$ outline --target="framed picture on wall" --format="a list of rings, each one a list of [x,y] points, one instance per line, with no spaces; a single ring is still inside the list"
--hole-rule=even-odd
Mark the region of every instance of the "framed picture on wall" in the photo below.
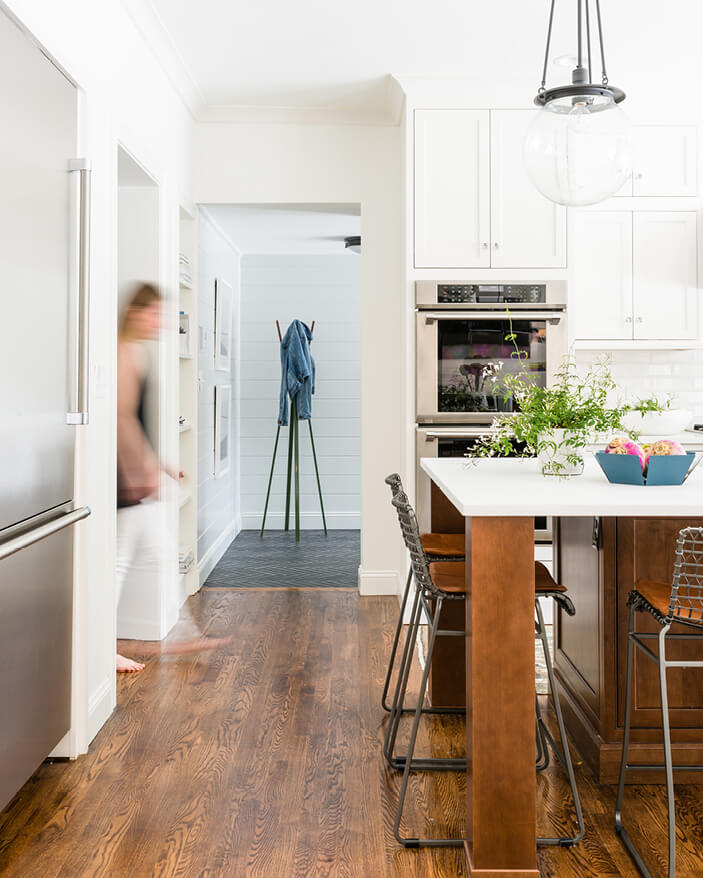
[[[214,412],[214,477],[219,478],[229,471],[231,463],[230,457],[231,451],[231,397],[232,385],[215,385]]]
[[[233,288],[225,279],[217,277],[215,281],[215,315],[214,338],[215,369],[229,372],[231,368],[232,346],[232,321],[233,299]]]

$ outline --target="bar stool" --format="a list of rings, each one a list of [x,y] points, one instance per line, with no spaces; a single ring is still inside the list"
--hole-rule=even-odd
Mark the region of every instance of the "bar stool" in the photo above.
[[[703,771],[703,765],[673,765],[672,756],[666,672],[668,667],[689,668],[703,668],[703,661],[671,661],[666,659],[666,645],[669,641],[686,639],[703,640],[703,528],[688,527],[680,530],[676,546],[673,579],[671,584],[654,581],[637,581],[635,590],[629,593],[627,602],[629,609],[625,722],[619,780],[615,811],[615,828],[642,875],[652,878],[625,827],[622,814],[626,770],[642,770],[665,769],[668,821],[668,878],[676,878],[676,828],[673,771]],[[632,683],[634,650],[635,646],[658,665],[664,742],[664,763],[656,765],[631,763],[627,761],[631,728]],[[659,633],[635,633],[635,613],[648,612],[661,625]],[[697,629],[699,633],[669,634],[672,623],[678,623]],[[643,640],[658,639],[658,654],[649,648]]]
[[[423,548],[428,557],[435,561],[463,561],[465,557],[465,533],[431,533],[420,534]],[[411,564],[409,570],[403,595],[381,699],[382,708],[390,713],[391,707],[388,703],[388,695],[404,620],[405,612],[410,590],[413,572]],[[398,473],[394,473],[385,478],[385,483],[390,486],[393,498],[404,492],[401,479]]]
[[[397,512],[403,538],[410,555],[416,586],[409,630],[402,659],[399,677],[384,744],[384,753],[392,766],[403,770],[393,833],[400,844],[408,847],[431,846],[462,846],[463,839],[439,839],[408,838],[400,835],[400,826],[411,770],[446,769],[465,770],[466,759],[449,758],[415,759],[414,753],[435,643],[437,636],[464,636],[465,631],[445,630],[438,628],[444,600],[465,600],[465,565],[454,562],[430,562],[423,547],[415,514],[405,494],[399,491],[392,501]],[[572,616],[575,612],[563,586],[557,584],[543,564],[535,561],[535,603],[536,611],[535,632],[542,642],[562,745],[560,749],[544,724],[539,705],[536,701],[536,730],[538,753],[538,770],[543,770],[549,763],[548,751],[549,745],[568,775],[579,827],[575,836],[538,839],[538,844],[568,846],[578,843],[584,836],[584,822],[558,696],[558,690],[549,652],[542,611],[537,598],[552,597]],[[430,623],[429,643],[406,757],[394,757],[394,748],[412,662],[412,648],[416,640],[423,613]]]

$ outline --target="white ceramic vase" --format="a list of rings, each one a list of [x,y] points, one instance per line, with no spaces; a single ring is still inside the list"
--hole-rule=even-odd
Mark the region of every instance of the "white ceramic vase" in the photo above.
[[[570,444],[569,440],[574,436],[564,429],[554,429],[549,433],[541,434],[539,438],[541,444],[546,443],[537,456],[544,475],[573,476],[582,474],[584,470],[584,460],[585,446]],[[578,457],[578,461],[573,460],[574,456]]]

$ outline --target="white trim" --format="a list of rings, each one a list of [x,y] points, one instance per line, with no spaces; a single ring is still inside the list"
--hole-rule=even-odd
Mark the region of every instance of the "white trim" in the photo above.
[[[361,516],[359,512],[326,512],[325,516],[327,524],[329,530],[360,530],[361,522]],[[300,519],[301,530],[323,530],[321,514],[317,512],[300,512]],[[241,519],[241,530],[260,530],[263,516],[263,510],[255,513],[243,513]],[[285,512],[269,512],[266,518],[266,530],[284,530]],[[289,527],[294,528],[294,510],[291,508]]]
[[[91,742],[106,722],[114,709],[116,702],[114,673],[105,678],[91,694],[88,700],[88,743]]]
[[[118,639],[156,641],[160,641],[166,636],[178,619],[174,619],[172,624],[163,626],[160,621],[148,620],[141,617],[131,617],[118,615],[118,626],[117,635]]]
[[[238,533],[237,524],[235,521],[216,539],[202,558],[198,561],[198,577],[200,586],[202,586],[216,565],[222,557]]]
[[[360,565],[358,576],[358,582],[359,592],[362,596],[381,595],[391,595],[396,596],[400,593],[401,587],[397,571],[393,570],[386,570],[374,571],[364,570]]]

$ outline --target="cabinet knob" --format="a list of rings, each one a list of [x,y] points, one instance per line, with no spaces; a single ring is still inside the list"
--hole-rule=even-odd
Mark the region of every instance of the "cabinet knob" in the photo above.
[[[632,316],[626,316],[625,319],[625,324],[632,323],[633,319]]]
[[[636,317],[636,322],[639,323],[643,323],[643,319],[641,316],[637,316],[639,317]]]
[[[487,242],[481,242],[481,248],[486,249],[487,249],[489,245],[488,244]]]
[[[494,242],[494,249],[498,249],[499,247],[500,246],[498,242]]]
[[[640,172],[635,174],[635,179],[639,180],[643,179],[644,174]]]

